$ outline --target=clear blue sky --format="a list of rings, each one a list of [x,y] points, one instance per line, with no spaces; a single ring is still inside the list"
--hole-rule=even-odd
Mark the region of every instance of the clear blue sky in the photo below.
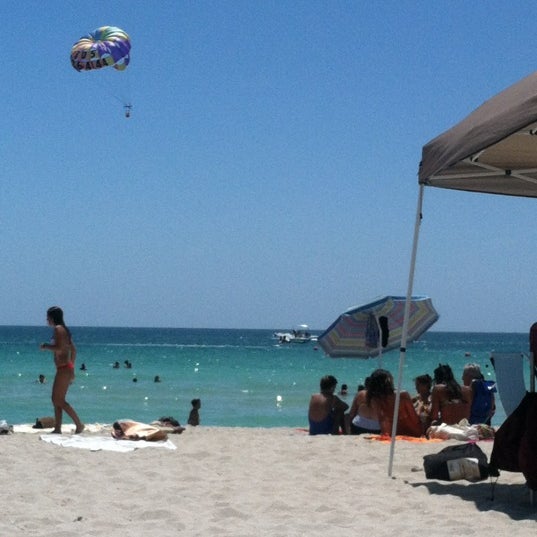
[[[70,325],[244,328],[290,328],[301,322],[323,330],[345,309],[385,294],[406,294],[418,186],[417,171],[423,145],[468,114],[484,101],[537,68],[535,1],[351,1],[95,1],[90,4],[60,0],[51,2],[3,0],[0,4],[2,27],[0,246],[0,324],[43,324],[47,306],[61,305]],[[434,330],[526,332],[537,318],[535,200],[463,193],[428,188],[426,192],[414,292],[431,296],[441,316]],[[124,73],[77,73],[69,63],[70,48],[80,36],[102,25],[118,25],[132,38],[132,63]],[[132,100],[132,118],[124,118],[121,98]]]

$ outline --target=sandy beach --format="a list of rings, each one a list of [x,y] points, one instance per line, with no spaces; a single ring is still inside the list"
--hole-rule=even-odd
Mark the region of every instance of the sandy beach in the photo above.
[[[489,480],[471,484],[467,481],[445,482],[425,479],[422,455],[436,452],[455,441],[419,444],[397,441],[393,477],[387,477],[389,444],[354,436],[309,436],[301,430],[282,428],[273,429],[201,427],[187,427],[183,434],[168,436],[177,449],[151,448],[122,453],[81,449],[50,444],[41,439],[42,432],[18,432],[2,436],[2,473],[0,534],[12,536],[106,536],[110,535],[162,537],[175,535],[264,536],[312,536],[369,534],[383,536],[424,534],[430,536],[461,535],[506,535],[513,532],[519,537],[536,535],[537,507],[531,505],[522,474],[502,472],[491,501],[492,489]],[[83,437],[109,437],[106,429],[83,432]],[[489,457],[493,443],[484,441],[478,444]]]

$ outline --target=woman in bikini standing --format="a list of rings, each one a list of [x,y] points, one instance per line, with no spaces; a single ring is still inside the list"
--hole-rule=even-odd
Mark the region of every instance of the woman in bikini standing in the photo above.
[[[40,344],[40,350],[47,350],[53,352],[56,369],[56,373],[52,389],[52,402],[54,407],[55,425],[53,433],[61,434],[62,418],[63,410],[71,417],[76,427],[75,434],[80,433],[85,429],[73,407],[65,400],[69,385],[73,382],[75,376],[74,372],[74,368],[76,357],[76,348],[72,340],[70,332],[66,326],[63,319],[63,312],[61,308],[55,306],[47,309],[47,322],[54,330],[52,342]]]

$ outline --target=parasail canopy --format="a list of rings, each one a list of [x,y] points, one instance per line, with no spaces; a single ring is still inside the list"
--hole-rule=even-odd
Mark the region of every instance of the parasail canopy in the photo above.
[[[80,38],[72,47],[70,57],[73,68],[80,72],[110,67],[120,71],[125,70],[129,63],[131,45],[129,36],[125,31],[117,27],[111,26],[103,26]]]

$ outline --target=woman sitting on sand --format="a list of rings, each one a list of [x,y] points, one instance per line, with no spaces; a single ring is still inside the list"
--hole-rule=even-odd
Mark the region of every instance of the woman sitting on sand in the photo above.
[[[380,425],[376,411],[372,408],[371,404],[367,402],[367,389],[370,381],[370,377],[367,377],[365,381],[365,388],[358,391],[353,401],[349,412],[350,430],[350,434],[357,435],[366,433],[373,434],[380,434]]]
[[[470,388],[466,386],[460,386],[455,379],[451,367],[446,364],[439,364],[434,373],[434,384],[431,395],[431,419],[433,425],[444,423],[450,425],[457,424],[463,419],[469,419],[472,400],[472,392]]]
[[[391,435],[394,417],[394,410],[396,397],[393,380],[391,373],[383,369],[376,369],[369,378],[367,393],[367,400],[372,409],[378,416],[382,435]],[[398,419],[397,423],[396,434],[399,435],[418,437],[422,436],[422,426],[419,418],[414,409],[409,393],[401,390],[400,397]]]

